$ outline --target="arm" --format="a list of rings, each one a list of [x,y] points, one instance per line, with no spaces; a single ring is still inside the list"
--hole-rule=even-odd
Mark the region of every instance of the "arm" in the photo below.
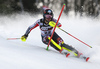
[[[27,28],[29,29],[27,29],[25,34],[23,35],[27,35],[28,37],[28,35],[32,30],[38,26],[40,25],[36,22],[37,23],[35,23],[32,25]]]
[[[29,33],[30,33],[32,29],[37,28],[35,27],[39,26],[38,22],[39,24],[39,20],[37,20],[33,25],[29,26],[25,33],[21,38],[22,41],[26,41],[27,38]]]

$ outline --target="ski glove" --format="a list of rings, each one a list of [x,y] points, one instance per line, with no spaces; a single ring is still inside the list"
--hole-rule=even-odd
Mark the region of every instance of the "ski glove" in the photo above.
[[[22,41],[25,42],[28,36],[29,35],[23,35],[21,38]]]
[[[50,21],[49,24],[51,27],[55,27],[56,23],[54,21]],[[62,26],[59,22],[56,27],[58,28]]]

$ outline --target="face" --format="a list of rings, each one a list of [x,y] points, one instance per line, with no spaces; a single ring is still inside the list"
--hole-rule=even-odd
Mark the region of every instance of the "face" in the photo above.
[[[52,15],[45,15],[45,23],[47,24],[51,21],[52,17]]]

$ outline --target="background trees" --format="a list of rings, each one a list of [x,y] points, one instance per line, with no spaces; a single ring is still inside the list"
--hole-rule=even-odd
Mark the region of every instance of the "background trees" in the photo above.
[[[40,12],[42,10],[42,6],[44,5],[47,6],[55,11],[56,11],[60,10],[63,4],[65,3],[66,5],[65,10],[64,8],[64,12],[67,14],[65,15],[68,15],[70,11],[74,11],[76,16],[78,12],[80,15],[81,16],[85,15],[89,16],[93,16],[97,17],[99,15],[100,11],[100,0],[0,0],[0,13],[3,14],[10,14],[16,12],[23,12],[23,11],[32,13],[36,12]]]

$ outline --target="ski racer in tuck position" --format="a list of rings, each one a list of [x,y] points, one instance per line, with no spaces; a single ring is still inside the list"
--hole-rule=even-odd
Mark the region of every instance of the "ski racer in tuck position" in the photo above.
[[[22,41],[26,40],[28,36],[31,31],[32,30],[37,27],[39,26],[41,31],[42,42],[47,45],[48,45],[50,39],[50,35],[51,36],[53,31],[53,27],[50,26],[49,23],[51,21],[55,22],[56,24],[57,20],[53,18],[54,16],[53,11],[51,9],[47,9],[45,10],[44,10],[43,14],[43,18],[42,19],[38,19],[33,25],[29,26],[27,30],[26,31],[26,32],[21,38]],[[76,56],[79,57],[80,57],[80,53],[74,48],[73,47],[68,45],[69,44],[65,44],[62,38],[55,32],[54,33],[52,38],[53,42],[50,42],[50,46],[51,46],[55,49],[61,53],[65,54],[67,58],[69,56],[71,52],[72,53]],[[60,27],[62,26],[61,23],[58,22],[57,26]]]

